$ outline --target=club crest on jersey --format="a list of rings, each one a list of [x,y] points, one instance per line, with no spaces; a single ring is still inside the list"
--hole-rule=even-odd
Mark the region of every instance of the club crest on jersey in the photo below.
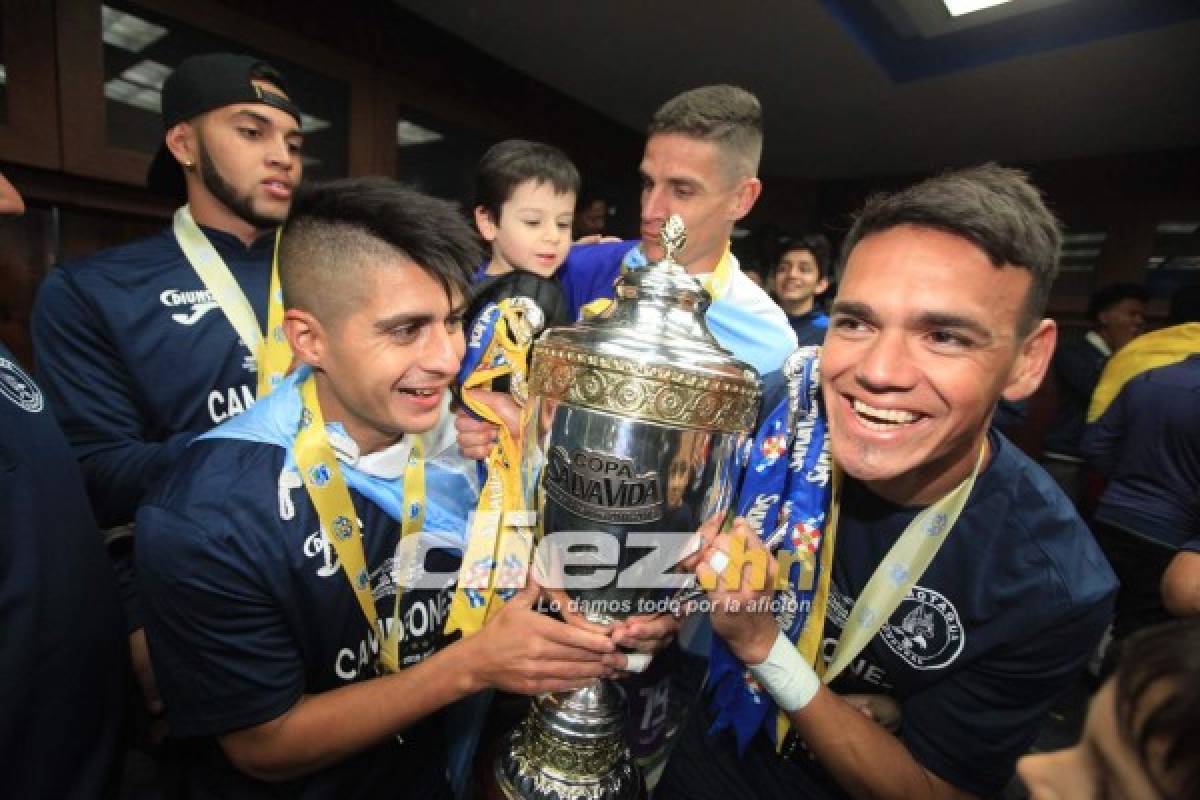
[[[29,376],[16,364],[8,359],[0,357],[0,394],[5,397],[23,410],[32,413],[39,413],[44,407],[44,399],[40,390]]]
[[[913,586],[891,617],[881,628],[879,636],[893,652],[916,670],[941,669],[954,662],[964,648],[965,632],[955,606],[942,593],[920,586]]]

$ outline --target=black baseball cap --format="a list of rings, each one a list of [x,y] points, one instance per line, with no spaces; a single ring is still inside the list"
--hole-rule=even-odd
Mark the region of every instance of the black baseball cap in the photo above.
[[[252,56],[227,53],[211,53],[190,57],[181,62],[166,80],[162,88],[161,107],[164,132],[177,124],[217,108],[240,103],[260,103],[274,107],[293,116],[298,124],[302,122],[300,109],[283,94],[266,90],[254,84],[255,79],[274,85],[282,92],[287,92],[286,80],[279,71],[265,62]],[[151,164],[147,177],[147,187],[160,194],[181,198],[186,194],[182,169],[164,143],[160,147]]]

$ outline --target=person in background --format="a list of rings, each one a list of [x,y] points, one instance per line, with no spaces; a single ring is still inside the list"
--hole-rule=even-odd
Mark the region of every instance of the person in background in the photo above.
[[[1118,642],[1138,629],[1179,616],[1200,615],[1200,336],[1192,350],[1183,342],[1178,361],[1138,372],[1126,381],[1098,419],[1086,426],[1080,449],[1090,465],[1109,479],[1094,514],[1093,530],[1121,582],[1112,634]],[[1200,329],[1200,287],[1178,293],[1171,301],[1170,327],[1145,336],[1162,341],[1185,338],[1189,330]],[[1139,338],[1127,348],[1134,353],[1141,349]]]
[[[173,225],[154,236],[104,251],[50,271],[40,289],[33,312],[32,331],[38,378],[82,468],[95,517],[106,533],[110,555],[115,562],[135,668],[151,715],[161,714],[145,645],[132,556],[133,518],[146,491],[176,462],[192,438],[251,406],[270,386],[263,353],[273,353],[271,372],[285,372],[291,360],[280,332],[267,331],[269,308],[282,308],[269,300],[276,229],[287,214],[293,189],[302,177],[301,111],[288,97],[285,78],[271,66],[251,56],[217,53],[186,58],[165,81],[162,94],[163,144],[150,169],[148,184],[158,192],[186,194],[186,205],[176,212]],[[229,292],[214,292],[228,278]]]
[[[116,796],[125,720],[125,693],[128,676],[127,648],[116,589],[77,463],[53,416],[46,395],[5,346],[0,344],[0,505],[0,622],[0,747],[6,765],[0,772],[0,796],[11,798],[81,798],[85,800]],[[0,214],[15,215],[25,210],[20,193],[0,174]]]
[[[1081,738],[1077,745],[1050,753],[1027,755],[1018,762],[1018,772],[1032,800],[1083,800],[1087,798],[1123,798],[1127,800],[1194,800],[1200,797],[1200,668],[1200,618],[1163,624],[1139,632],[1125,642],[1116,672],[1092,698]]]
[[[1143,287],[1133,284],[1123,283],[1108,286],[1094,293],[1090,298],[1087,313],[1090,328],[1082,340],[1060,345],[1051,364],[1058,394],[1058,412],[1055,422],[1044,439],[1042,464],[1079,508],[1083,500],[1085,472],[1080,448],[1087,408],[1105,365],[1111,355],[1144,331],[1147,293]]]
[[[610,202],[605,196],[586,192],[581,199],[575,221],[575,239],[590,236],[604,236],[607,230],[609,221]]]
[[[776,301],[786,314],[789,322],[796,334],[799,346],[819,345],[824,341],[829,322],[828,316],[816,300],[829,286],[828,275],[831,264],[831,247],[827,238],[820,234],[808,234],[785,241],[781,254],[772,274],[771,283]]]

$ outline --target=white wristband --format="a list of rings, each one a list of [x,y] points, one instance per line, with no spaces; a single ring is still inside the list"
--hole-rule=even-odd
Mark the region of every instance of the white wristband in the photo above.
[[[771,696],[783,711],[790,713],[801,709],[808,705],[816,695],[821,685],[821,681],[813,669],[800,654],[793,643],[780,631],[766,660],[759,664],[747,666],[755,679]]]
[[[632,673],[639,673],[644,672],[649,665],[653,657],[653,654],[633,653],[627,653],[625,671]]]

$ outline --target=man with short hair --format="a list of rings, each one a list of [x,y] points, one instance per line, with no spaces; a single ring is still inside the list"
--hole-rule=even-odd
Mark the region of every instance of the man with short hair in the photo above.
[[[411,191],[386,178],[359,178],[303,188],[284,228],[279,254],[287,340],[301,365],[253,408],[197,439],[147,498],[138,515],[137,551],[149,639],[172,735],[186,740],[189,797],[447,798],[445,733],[437,711],[487,687],[530,694],[584,687],[625,663],[606,634],[551,619],[532,610],[539,589],[532,581],[477,633],[446,646],[441,634],[449,608],[449,588],[420,581],[421,567],[454,576],[458,560],[442,548],[460,551],[473,492],[463,474],[437,455],[452,439],[440,435],[445,399],[462,357],[464,293],[480,255],[472,232],[453,204]],[[397,544],[430,543],[420,561],[409,561]]]
[[[828,317],[816,301],[817,296],[829,289],[828,272],[830,265],[831,248],[828,240],[822,234],[807,234],[787,241],[772,276],[775,300],[786,314],[789,322],[795,332],[800,346],[819,345],[823,342],[828,326]]]
[[[731,552],[764,553],[761,539],[740,519],[731,534],[717,534],[696,574],[713,589],[712,626],[737,661],[710,689],[714,705],[693,714],[659,788],[659,797],[735,799],[786,797],[956,798],[996,795],[1004,788],[1053,701],[1088,658],[1109,620],[1116,581],[1073,507],[1050,478],[989,424],[998,398],[1021,399],[1034,391],[1045,373],[1055,342],[1055,323],[1042,317],[1057,267],[1060,237],[1057,223],[1022,173],[992,165],[941,175],[898,193],[871,198],[847,237],[829,331],[820,355],[821,415],[827,422],[834,476],[818,468],[798,473],[811,492],[833,490],[828,512],[837,530],[809,530],[806,514],[824,514],[825,508],[792,507],[788,534],[820,549],[816,586],[827,585],[825,614],[782,632],[771,607],[773,589],[757,589],[729,564]],[[813,569],[788,571],[780,601],[811,593]],[[810,608],[784,602],[777,606],[794,618]],[[811,642],[816,670],[793,642]],[[748,712],[753,725],[739,727]]]
[[[1059,346],[1051,363],[1058,392],[1058,412],[1055,422],[1045,436],[1043,465],[1077,506],[1084,500],[1084,464],[1080,450],[1088,405],[1104,368],[1110,357],[1145,330],[1145,317],[1148,294],[1144,287],[1134,284],[1122,283],[1104,287],[1091,295],[1086,315],[1091,327],[1082,340]]]
[[[762,150],[762,112],[757,98],[746,90],[723,84],[689,90],[666,102],[651,119],[641,166],[641,241],[575,246],[559,275],[569,304],[575,311],[601,298],[613,298],[613,285],[623,266],[634,268],[663,258],[659,237],[662,225],[672,214],[681,214],[687,230],[687,243],[676,259],[709,290],[714,299],[705,316],[716,341],[764,374],[778,369],[797,344],[784,316],[763,289],[745,275],[730,252],[729,243],[735,224],[749,213],[762,191],[757,172]]]
[[[51,271],[39,291],[31,321],[38,378],[82,468],[97,522],[108,531],[137,670],[152,711],[158,710],[145,650],[132,564],[131,522],[145,492],[181,456],[188,440],[249,407],[266,377],[262,354],[270,348],[272,372],[285,372],[291,359],[279,335],[262,333],[267,325],[274,231],[287,214],[293,188],[301,179],[301,112],[288,97],[284,77],[270,65],[250,56],[216,53],[185,59],[165,82],[162,95],[164,142],[148,174],[151,187],[166,192],[186,186],[186,205],[176,212],[173,226],[153,236],[92,255]]]

